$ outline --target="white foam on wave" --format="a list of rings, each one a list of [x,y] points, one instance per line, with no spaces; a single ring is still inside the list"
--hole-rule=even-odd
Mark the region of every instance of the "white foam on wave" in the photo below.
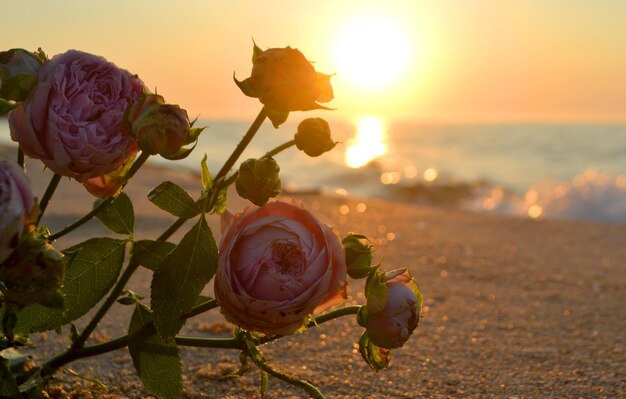
[[[536,219],[548,218],[592,220],[615,223],[626,223],[626,175],[615,175],[599,172],[593,169],[589,169],[568,181],[556,183],[545,183],[534,185],[522,196],[510,194],[498,187],[493,187],[477,196],[467,204],[469,209],[523,215]]]

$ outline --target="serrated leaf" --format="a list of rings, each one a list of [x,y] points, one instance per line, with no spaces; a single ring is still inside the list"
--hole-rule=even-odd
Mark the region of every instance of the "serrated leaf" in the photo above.
[[[198,207],[192,197],[184,191],[181,187],[170,181],[165,181],[151,191],[148,195],[149,200],[160,208],[175,216],[188,219],[196,216],[199,212]]]
[[[155,334],[154,328],[144,328],[152,319],[152,313],[144,306],[138,303],[131,319],[128,333],[130,338],[128,348],[138,375],[147,390],[156,395],[168,399],[179,399],[182,395],[182,368],[177,346],[173,340],[169,342]]]
[[[109,238],[93,238],[68,249],[63,252],[73,254],[66,257],[69,261],[63,281],[61,291],[65,296],[65,310],[47,308],[38,304],[31,305],[18,312],[17,323],[15,327],[15,332],[28,333],[41,332],[56,329],[84,315],[100,301],[111,288],[119,276],[124,260],[126,241]]]
[[[142,240],[135,242],[132,252],[132,260],[140,265],[145,267],[153,271],[157,270],[158,267],[169,254],[175,249],[176,245],[170,242],[146,240]]]
[[[359,351],[362,357],[373,370],[378,371],[388,367],[391,359],[390,349],[381,348],[370,342],[367,331],[365,331],[359,339]]]
[[[113,201],[95,216],[108,228],[115,233],[131,235],[134,230],[134,211],[132,202],[128,196],[122,191]],[[94,202],[94,207],[100,204],[103,200],[99,199]]]
[[[176,249],[169,254],[154,274],[151,286],[151,307],[153,311],[155,326],[160,336],[166,339],[173,338],[185,322],[180,319],[182,315],[190,311],[194,305],[202,290],[215,274],[217,267],[217,247],[210,229],[202,215],[198,222],[182,239]]]

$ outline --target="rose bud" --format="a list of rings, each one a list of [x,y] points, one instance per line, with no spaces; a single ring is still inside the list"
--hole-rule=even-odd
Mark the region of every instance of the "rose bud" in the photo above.
[[[29,180],[18,165],[8,161],[0,159],[0,263],[4,262],[17,247],[19,238],[22,234],[29,215],[33,209],[34,205],[34,201]]]
[[[273,48],[263,51],[255,44],[253,54],[253,67],[250,77],[242,81],[234,80],[246,96],[258,98],[266,107],[269,116],[276,128],[285,121],[289,112],[328,108],[322,106],[317,102],[327,102],[333,99],[333,90],[329,80],[332,76],[316,72],[313,66],[299,50],[288,47],[284,48]]]
[[[0,279],[6,287],[5,300],[10,303],[22,307],[32,304],[44,302],[55,294],[64,275],[65,265],[63,258],[63,254],[57,251],[45,240],[35,237],[35,233],[28,233],[20,239],[19,246],[6,262],[0,266]]]
[[[125,116],[125,122],[128,130],[137,140],[141,150],[152,155],[158,154],[167,159],[180,159],[189,153],[181,147],[196,141],[200,129],[192,129],[187,113],[177,105],[167,104],[161,95],[145,93],[130,105]]]
[[[237,192],[241,197],[249,200],[256,205],[261,206],[267,203],[269,199],[277,196],[281,191],[281,182],[279,176],[279,166],[273,158],[261,158],[259,159],[248,159],[241,164],[235,185]]]
[[[235,215],[223,233],[220,245],[217,271],[215,279],[215,296],[226,319],[244,329],[269,334],[289,334],[299,329],[314,311],[320,311],[345,297],[346,277],[345,259],[339,238],[332,230],[299,205],[285,202],[271,202],[262,207],[249,207],[241,214]]]
[[[317,157],[324,153],[333,149],[337,143],[332,140],[330,129],[328,122],[321,118],[309,118],[304,120],[299,124],[294,138],[297,148],[312,157]]]
[[[360,279],[368,276],[372,270],[376,269],[376,266],[372,266],[372,246],[367,243],[367,237],[357,234],[350,233],[343,238],[342,241],[345,251],[347,270],[349,276],[354,279]]]
[[[422,302],[422,295],[417,284],[408,271],[389,272],[393,277],[387,280],[385,275],[373,277],[381,279],[378,284],[384,284],[384,295],[378,289],[375,296],[372,292],[367,295],[367,303],[364,317],[364,322],[370,341],[378,347],[390,349],[402,347],[418,325]],[[381,310],[379,305],[373,302],[379,300],[382,295],[384,299],[384,306]]]
[[[144,84],[135,76],[100,57],[75,50],[71,50],[48,61],[39,69],[39,82],[24,102],[9,113],[9,124],[12,138],[29,157],[39,159],[50,169],[56,173],[76,179],[80,182],[112,172],[138,151],[136,141],[123,127],[123,115],[128,104],[140,96]]]
[[[0,52],[0,98],[7,100],[18,101],[23,101],[37,83],[39,70],[44,61],[42,52],[33,53],[22,49],[11,49],[11,50]]]

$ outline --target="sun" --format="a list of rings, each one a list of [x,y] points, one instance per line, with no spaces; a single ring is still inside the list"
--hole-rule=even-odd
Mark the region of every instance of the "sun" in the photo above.
[[[334,53],[339,75],[349,83],[361,89],[381,89],[399,81],[408,67],[411,56],[411,45],[408,34],[396,20],[381,15],[360,16],[348,21],[339,34],[334,49]]]

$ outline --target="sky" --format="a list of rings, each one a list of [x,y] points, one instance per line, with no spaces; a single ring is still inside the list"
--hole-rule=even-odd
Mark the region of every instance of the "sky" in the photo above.
[[[113,0],[97,1],[1,0],[0,50],[19,47],[34,50],[41,46],[50,56],[73,48],[100,55],[141,77],[143,81],[170,101],[205,119],[252,119],[261,107],[256,99],[246,98],[232,82],[233,72],[240,80],[250,76],[252,39],[262,48],[291,46],[300,49],[320,72],[331,73],[335,94],[333,118],[355,118],[373,114],[403,120],[463,122],[578,121],[601,122],[626,121],[626,0],[522,0],[441,0],[333,1],[243,0],[217,1]]]

